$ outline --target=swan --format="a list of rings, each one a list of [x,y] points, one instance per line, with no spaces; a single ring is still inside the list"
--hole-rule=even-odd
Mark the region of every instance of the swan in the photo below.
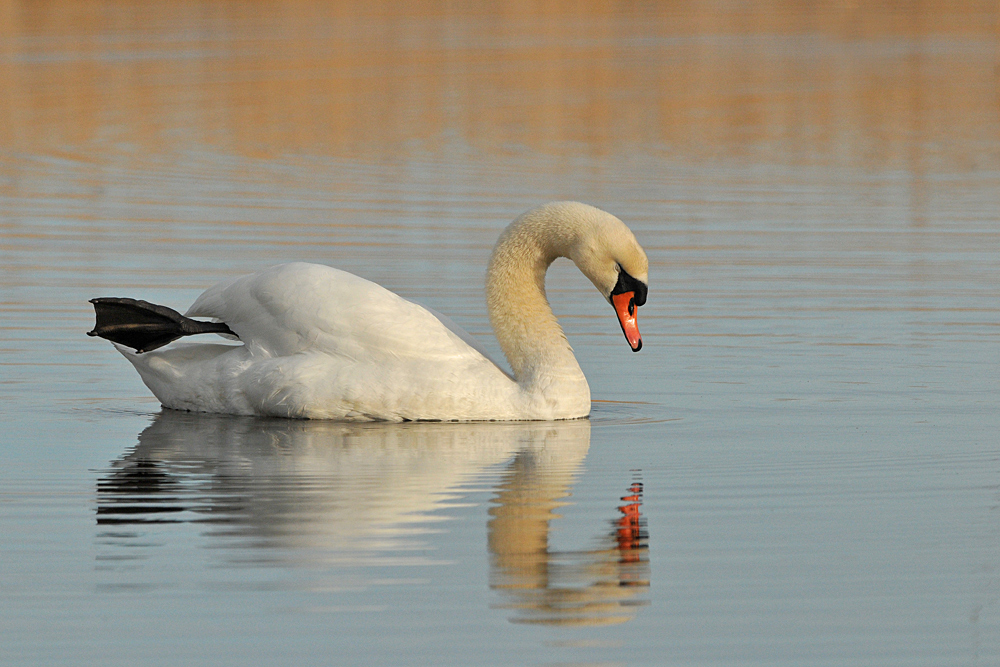
[[[558,257],[569,257],[612,305],[632,351],[642,348],[635,312],[647,299],[648,257],[624,222],[603,210],[577,202],[552,202],[523,213],[504,230],[493,250],[487,269],[486,296],[491,325],[513,372],[513,377],[489,358],[470,336],[445,317],[352,274],[320,264],[290,263],[222,282],[206,290],[183,316],[168,308],[133,299],[106,297],[92,299],[98,320],[89,335],[110,339],[165,408],[200,412],[355,421],[409,421],[557,420],[587,417],[591,406],[589,385],[546,298],[544,280],[549,265]],[[239,339],[243,343],[181,343],[163,347],[179,337],[208,332]]]

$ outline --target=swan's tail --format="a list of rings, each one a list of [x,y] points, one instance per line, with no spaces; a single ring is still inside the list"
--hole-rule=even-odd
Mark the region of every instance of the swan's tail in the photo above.
[[[96,336],[135,349],[138,354],[159,348],[183,336],[207,333],[235,335],[226,324],[219,322],[203,322],[188,318],[169,308],[134,299],[113,297],[101,297],[90,300],[96,310],[96,325],[87,335]]]

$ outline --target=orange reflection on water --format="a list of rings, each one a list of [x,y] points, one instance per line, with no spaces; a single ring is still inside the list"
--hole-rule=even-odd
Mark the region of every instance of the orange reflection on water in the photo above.
[[[10,121],[0,125],[0,142],[9,150],[134,146],[145,152],[168,152],[193,145],[214,145],[244,155],[308,154],[387,157],[402,149],[437,150],[455,138],[486,151],[577,149],[591,155],[627,153],[631,147],[655,145],[667,153],[707,158],[722,155],[782,156],[887,167],[930,158],[972,168],[983,158],[968,148],[998,138],[1000,10],[996,2],[772,3],[650,3],[642,6],[610,2],[478,2],[452,6],[434,2],[86,2],[53,0],[45,2],[0,2],[0,112]]]

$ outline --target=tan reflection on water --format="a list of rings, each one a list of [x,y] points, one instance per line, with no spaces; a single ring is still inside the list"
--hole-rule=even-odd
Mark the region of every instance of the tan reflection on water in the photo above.
[[[995,1],[698,3],[524,2],[443,4],[436,2],[91,2],[53,0],[40,2],[0,2],[0,114],[0,143],[9,150],[38,152],[123,145],[156,154],[191,145],[211,145],[248,155],[314,154],[391,156],[417,146],[430,151],[455,138],[490,152],[520,146],[560,153],[574,146],[592,156],[656,145],[671,154],[700,157],[741,154],[901,168],[924,159],[944,160],[949,167],[973,168],[985,158],[970,147],[998,141],[1000,9]]]
[[[649,573],[636,499],[621,502],[623,515],[609,538],[607,527],[597,530],[605,548],[559,553],[548,548],[550,524],[589,451],[590,421],[500,424],[357,424],[251,419],[166,411],[141,433],[136,448],[114,463],[98,484],[99,561],[114,564],[123,548],[132,557],[114,575],[115,585],[150,586],[157,573],[135,567],[135,560],[156,560],[156,549],[149,546],[147,533],[161,524],[204,524],[208,547],[229,547],[228,566],[269,562],[282,565],[338,564],[349,567],[433,565],[436,561],[418,553],[429,552],[447,510],[488,469],[513,458],[498,488],[488,527],[492,585],[505,593],[505,605],[519,608],[517,620],[553,624],[601,624],[627,620],[635,614],[634,598],[648,586]]]
[[[644,521],[640,514],[642,484],[635,482],[617,508],[621,517],[610,522],[612,530],[602,536],[604,544],[599,548],[569,551],[556,550],[549,545],[550,523],[559,517],[557,509],[566,504],[578,466],[568,466],[561,460],[565,452],[523,450],[510,464],[497,490],[489,524],[489,549],[492,557],[491,586],[505,594],[500,606],[516,610],[515,622],[550,625],[604,625],[629,621],[643,602],[635,597],[649,586],[650,573]]]

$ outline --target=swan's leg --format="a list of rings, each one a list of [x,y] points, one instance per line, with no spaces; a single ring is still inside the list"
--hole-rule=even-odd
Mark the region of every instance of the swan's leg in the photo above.
[[[215,333],[236,336],[225,323],[195,321],[169,308],[130,298],[102,297],[89,300],[95,306],[96,320],[94,329],[88,335],[101,337],[134,349],[141,353],[159,348],[183,336],[205,333]]]

